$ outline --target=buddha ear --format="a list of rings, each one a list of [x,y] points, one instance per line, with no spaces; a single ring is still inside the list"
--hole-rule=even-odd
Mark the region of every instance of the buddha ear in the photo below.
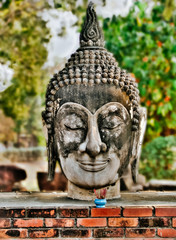
[[[48,142],[48,131],[45,118],[45,111],[42,111],[42,112],[41,116],[42,114],[42,119],[43,129],[42,127],[44,135],[46,142],[47,144]]]
[[[54,179],[56,163],[56,156],[57,156],[54,144],[54,134],[50,134],[48,131],[48,129],[46,125],[45,111],[42,112],[42,116],[43,130],[46,141],[47,147],[48,167],[48,181],[52,181]]]
[[[137,179],[139,163],[139,160],[141,152],[142,144],[144,138],[145,128],[146,130],[147,118],[147,112],[146,108],[142,107],[140,107],[139,110],[140,115],[139,122],[139,128],[137,131],[133,132],[134,136],[133,134],[132,152],[132,155],[130,160],[131,170],[132,177],[134,182],[136,183]]]

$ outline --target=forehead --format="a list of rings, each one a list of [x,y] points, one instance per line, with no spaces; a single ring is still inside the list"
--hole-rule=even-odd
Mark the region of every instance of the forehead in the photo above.
[[[71,102],[77,103],[84,106],[85,107],[92,113],[94,113],[100,108],[104,105],[110,102],[117,102],[121,103],[124,107],[128,109],[129,107],[129,98],[120,89],[115,86],[112,86],[104,84],[105,85],[95,85],[91,86],[77,85],[69,85],[58,90],[55,96],[57,100],[58,98],[59,100],[59,104],[61,107],[64,103]]]

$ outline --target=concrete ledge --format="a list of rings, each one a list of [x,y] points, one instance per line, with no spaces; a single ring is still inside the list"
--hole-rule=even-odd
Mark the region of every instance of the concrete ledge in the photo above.
[[[15,192],[17,193],[11,192],[13,193],[0,193],[0,208],[28,208],[38,207],[42,208],[51,207],[79,207],[94,206],[94,201],[86,201],[74,200],[67,197],[67,193],[49,192],[45,193],[33,192],[32,193],[28,192]],[[126,193],[121,193],[121,198],[114,200],[108,200],[106,207],[113,206],[176,206],[176,192],[152,192],[148,192]]]

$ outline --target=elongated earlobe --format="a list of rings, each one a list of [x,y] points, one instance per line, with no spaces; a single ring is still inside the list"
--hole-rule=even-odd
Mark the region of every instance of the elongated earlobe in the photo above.
[[[146,108],[142,107],[140,107],[139,110],[140,114],[139,125],[139,130],[136,132],[135,133],[133,145],[132,156],[130,162],[131,166],[131,170],[132,178],[134,182],[135,183],[136,183],[138,174],[139,160],[141,152],[142,144],[146,127],[147,121],[147,112]]]
[[[56,163],[56,159],[55,159],[57,155],[55,153],[54,142],[54,138],[52,134],[49,134],[48,130],[46,126],[46,120],[45,111],[43,111],[42,114],[42,120],[43,126],[43,130],[47,145],[47,149],[48,165],[48,181],[52,181],[54,179]]]
[[[56,157],[54,146],[54,141],[53,136],[49,136],[49,140],[47,146],[48,163],[48,181],[52,181],[54,179],[55,171],[56,164],[56,160],[55,155]]]

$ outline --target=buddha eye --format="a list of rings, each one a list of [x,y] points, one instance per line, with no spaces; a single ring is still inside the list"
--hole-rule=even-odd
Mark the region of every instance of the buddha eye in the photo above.
[[[77,131],[75,130],[80,130],[84,131],[86,129],[84,127],[78,126],[69,126],[65,124],[64,125],[67,130],[70,130],[75,131],[73,130]]]
[[[103,130],[120,130],[124,124],[124,121],[120,118],[122,117],[117,116],[113,111],[113,113],[109,112],[109,114],[104,116],[102,115],[104,114],[100,115],[99,121],[99,125],[102,131]]]
[[[75,113],[71,113],[73,112],[65,114],[61,120],[61,125],[65,130],[70,131],[83,131],[85,130],[87,126],[86,121],[86,119],[85,119],[79,115]]]
[[[115,129],[113,130],[120,128],[122,125],[121,121],[120,123],[118,122],[119,123],[109,122],[105,124],[102,124],[104,125],[100,128],[104,129],[111,130]]]

